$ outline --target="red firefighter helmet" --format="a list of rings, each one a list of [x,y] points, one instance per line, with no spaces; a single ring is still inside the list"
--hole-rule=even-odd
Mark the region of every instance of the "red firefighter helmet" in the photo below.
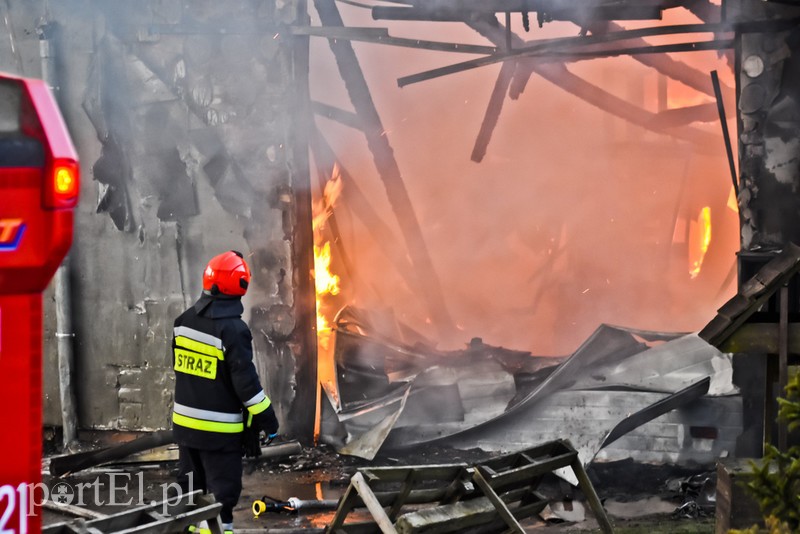
[[[213,294],[222,294],[232,296],[242,296],[246,293],[251,277],[250,270],[241,253],[236,251],[229,251],[216,256],[210,260],[204,272],[203,279],[203,289]]]

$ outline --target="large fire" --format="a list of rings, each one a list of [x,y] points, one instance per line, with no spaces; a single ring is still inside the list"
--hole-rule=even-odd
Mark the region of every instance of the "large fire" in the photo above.
[[[322,312],[322,299],[328,295],[336,295],[340,292],[339,283],[339,277],[330,271],[331,254],[330,245],[330,241],[324,241],[323,246],[314,245],[314,269],[317,309],[317,320],[316,320],[318,335],[321,339],[321,334],[326,331],[330,331],[330,325],[329,321]]]
[[[325,224],[333,212],[333,208],[341,193],[342,187],[342,180],[337,166],[335,165],[331,178],[327,181],[321,198],[313,203],[312,210],[313,219],[312,223],[314,238],[314,275],[316,294],[316,318],[318,342],[319,347],[327,350],[331,331],[330,318],[326,317],[322,310],[325,297],[338,295],[340,290],[339,285],[340,281],[339,277],[331,272],[331,242],[325,231]]]
[[[331,178],[326,182],[321,197],[312,204],[312,223],[314,242],[314,268],[312,274],[315,281],[316,303],[317,350],[318,360],[317,409],[314,434],[315,440],[319,437],[320,419],[321,385],[329,382],[335,379],[334,364],[331,342],[332,333],[331,318],[325,315],[325,303],[330,297],[338,295],[340,291],[340,278],[331,271],[331,247],[330,234],[326,231],[326,223],[333,213],[333,208],[342,191],[342,182],[338,166],[334,166]]]

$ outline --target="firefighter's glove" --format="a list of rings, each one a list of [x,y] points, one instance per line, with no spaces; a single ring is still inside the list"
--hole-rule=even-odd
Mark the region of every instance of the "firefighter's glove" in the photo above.
[[[245,428],[242,434],[242,442],[243,456],[250,458],[257,458],[261,455],[261,451],[259,437],[259,432],[253,425]]]
[[[268,436],[272,434],[276,434],[278,432],[279,424],[272,406],[271,405],[265,410],[252,416],[252,422],[251,426],[257,431],[263,431]]]

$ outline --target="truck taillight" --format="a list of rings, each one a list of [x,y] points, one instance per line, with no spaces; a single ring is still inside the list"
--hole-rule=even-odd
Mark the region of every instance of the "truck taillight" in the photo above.
[[[76,205],[79,189],[79,167],[76,161],[65,159],[55,159],[50,167],[46,177],[47,183],[44,189],[44,207],[53,209],[72,208]]]

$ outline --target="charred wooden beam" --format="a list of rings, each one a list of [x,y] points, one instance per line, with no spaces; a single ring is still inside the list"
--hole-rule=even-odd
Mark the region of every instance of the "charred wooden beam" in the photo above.
[[[637,125],[703,145],[713,140],[713,136],[704,132],[689,128],[673,129],[666,131],[661,128],[652,126],[654,115],[586,81],[570,72],[564,64],[548,63],[542,63],[529,58],[521,58],[517,63],[517,72],[535,72],[547,80],[604,111]],[[503,40],[503,29],[494,25],[489,25],[482,23],[470,23],[470,27],[497,45]],[[517,37],[516,40],[521,43],[521,39]]]
[[[394,37],[390,36],[386,28],[361,28],[301,26],[292,28],[292,33],[298,35],[305,35],[322,37],[330,39],[340,39],[363,42],[427,50],[475,54],[492,54],[497,51],[497,47],[457,43],[453,43]]]
[[[657,71],[674,80],[678,81],[707,95],[713,96],[713,92],[710,86],[707,74],[667,55],[641,55],[633,57],[636,61]],[[591,30],[593,34],[615,33],[621,31],[626,31],[623,26],[610,22],[603,25],[602,30],[595,25]],[[631,46],[643,46],[649,43],[640,37],[631,42]],[[723,85],[725,95],[732,97],[734,93],[732,88]],[[713,32],[718,35],[725,32],[724,25]]]
[[[465,61],[413,75],[400,78],[397,83],[401,88],[405,85],[500,62],[523,57],[538,57],[568,52],[572,50],[590,46],[647,37],[681,34],[704,33],[719,33],[731,31],[738,25],[724,24],[685,24],[677,25],[643,28],[631,30],[622,30],[596,35],[590,35],[574,37],[547,39],[526,43],[518,38],[514,41],[515,46],[513,50],[498,53],[488,56]],[[651,46],[645,41],[637,41],[636,47],[642,47]],[[708,79],[702,85],[708,91]],[[498,46],[501,41],[493,40]],[[503,31],[501,27],[496,31]]]
[[[295,278],[295,301],[296,327],[292,333],[292,340],[296,347],[295,377],[297,384],[294,400],[289,410],[290,429],[305,444],[312,444],[314,436],[316,397],[318,374],[316,317],[316,291],[315,282],[311,274],[314,269],[311,184],[309,153],[309,141],[313,117],[310,109],[309,58],[309,38],[305,36],[292,36],[292,61],[295,72],[292,105],[295,122],[291,147],[291,157],[294,170],[294,189],[296,222],[293,227],[292,252],[293,268],[297,274]],[[307,0],[298,0],[295,5],[295,20],[304,20],[307,16]]]
[[[646,0],[631,4],[620,4],[619,2],[602,0],[575,1],[567,0],[435,0],[423,2],[413,2],[412,6],[405,7],[385,6],[376,6],[372,8],[373,18],[404,17],[400,20],[439,20],[439,17],[453,17],[459,14],[463,21],[465,12],[481,15],[490,15],[513,12],[519,13],[569,11],[573,12],[580,11],[606,10],[618,12],[621,17],[626,17],[625,11],[655,14],[656,19],[662,9],[682,5],[682,1],[672,1]],[[405,18],[410,16],[421,17],[413,19]]]
[[[798,19],[776,21],[766,20],[742,23],[698,24],[682,24],[616,31],[603,34],[542,40],[492,55],[465,61],[400,78],[396,81],[400,87],[438,77],[521,57],[554,57],[574,55],[578,58],[583,57],[603,57],[601,52],[594,56],[595,50],[570,52],[569,49],[639,38],[688,33],[712,33],[717,34],[735,31],[741,33],[772,31],[795,27],[800,23]],[[695,43],[686,43],[682,45],[652,45],[640,39],[636,46],[607,51],[607,55],[632,55],[650,53],[732,48],[732,42],[725,39],[715,39],[706,43],[718,43],[715,45]],[[707,80],[701,82],[695,77],[684,76],[680,81],[689,80],[693,86],[710,94]],[[518,38],[518,43],[523,44],[522,40]],[[670,46],[678,46],[674,50]],[[672,73],[678,73],[673,68]]]
[[[362,120],[367,143],[379,174],[386,190],[388,199],[397,218],[419,285],[425,288],[422,295],[430,311],[432,321],[442,335],[452,334],[456,329],[446,306],[442,290],[421,231],[419,223],[390,144],[351,43],[347,41],[328,39],[351,101],[357,114]],[[313,0],[322,24],[326,26],[343,26],[343,21],[334,0]]]
[[[557,9],[539,12],[541,19],[548,21],[584,21],[582,25],[591,21],[632,20],[660,20],[662,17],[662,8],[659,6],[640,6],[625,5],[619,6],[580,7],[571,9]]]
[[[515,64],[511,62],[507,62],[503,64],[490,97],[486,112],[473,148],[471,156],[472,161],[481,162],[486,153],[487,148],[493,131],[497,124],[508,89],[514,74]]]
[[[660,20],[662,16],[662,8],[658,6],[629,6],[620,6],[577,7],[570,9],[539,10],[539,17],[542,22],[583,20],[587,22],[601,20]],[[475,20],[486,19],[487,15],[478,11],[461,10],[456,8],[433,11],[420,9],[388,6],[377,6],[372,9],[372,15],[375,20],[426,21],[437,22],[461,22],[469,20]]]
[[[353,112],[349,111],[333,106],[316,101],[311,101],[311,110],[317,115],[333,120],[344,125],[358,130],[362,130],[362,123],[358,116]]]
[[[734,39],[716,39],[708,41],[696,41],[663,45],[650,45],[631,47],[622,47],[614,49],[593,51],[554,52],[546,56],[548,60],[571,62],[624,55],[637,56],[648,54],[657,54],[732,49],[734,45]]]
[[[439,22],[463,22],[470,19],[484,19],[488,17],[494,17],[493,13],[482,13],[474,11],[462,10],[455,8],[450,8],[433,11],[425,9],[419,9],[411,7],[377,6],[372,8],[372,16],[374,20],[424,21]]]

